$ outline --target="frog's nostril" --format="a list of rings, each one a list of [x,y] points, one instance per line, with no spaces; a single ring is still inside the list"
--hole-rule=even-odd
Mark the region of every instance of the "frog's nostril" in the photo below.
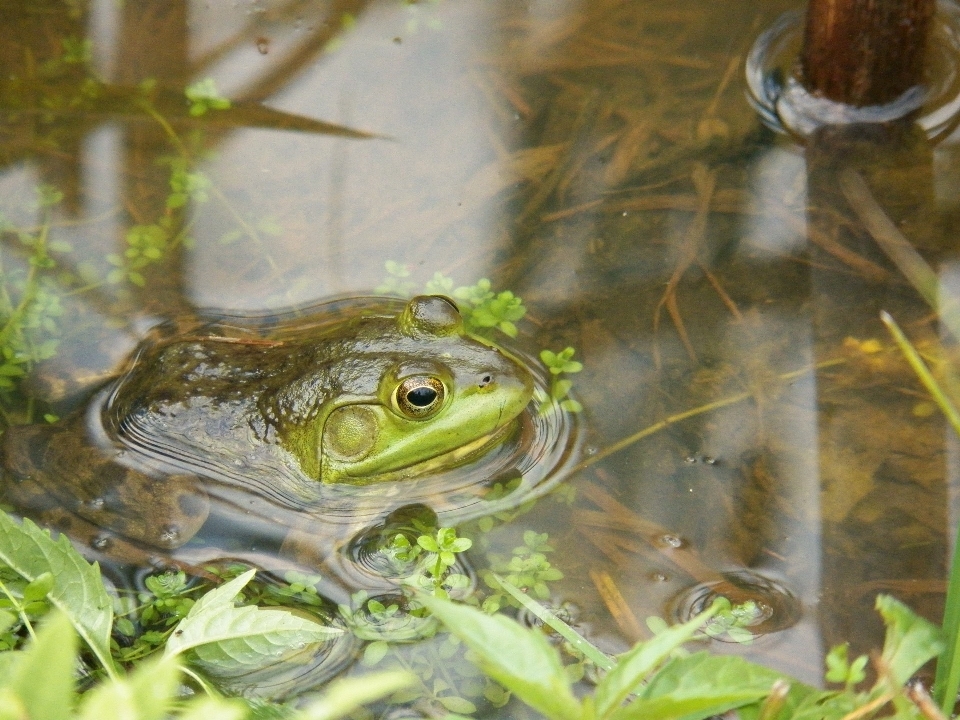
[[[491,384],[494,379],[492,374],[487,373],[481,376],[478,383],[478,387],[482,388],[487,386]]]

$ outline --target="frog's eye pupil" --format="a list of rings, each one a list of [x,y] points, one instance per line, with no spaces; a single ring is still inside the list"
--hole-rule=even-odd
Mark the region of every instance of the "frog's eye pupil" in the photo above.
[[[445,387],[441,380],[432,376],[414,376],[402,380],[396,389],[394,396],[395,406],[402,414],[410,418],[417,419],[425,418],[433,414],[442,407],[445,394]]]
[[[437,396],[437,392],[432,388],[425,386],[412,389],[407,394],[407,399],[411,405],[422,408],[428,406],[436,400]]]

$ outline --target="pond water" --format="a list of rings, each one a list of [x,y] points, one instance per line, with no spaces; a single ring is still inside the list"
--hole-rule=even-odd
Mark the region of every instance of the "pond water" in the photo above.
[[[531,530],[549,534],[549,562],[564,575],[548,582],[550,604],[567,608],[577,628],[607,652],[620,652],[648,634],[645,617],[684,617],[716,592],[760,601],[756,640],[748,646],[714,641],[712,650],[742,654],[816,684],[827,648],[848,639],[858,652],[878,647],[881,627],[871,607],[877,592],[890,592],[935,621],[942,609],[946,560],[955,522],[959,445],[879,320],[882,309],[892,314],[944,382],[952,380],[956,350],[928,300],[949,301],[959,289],[960,135],[930,145],[907,131],[826,133],[803,146],[766,128],[746,98],[745,60],[755,39],[793,4],[779,1],[525,0],[109,2],[4,2],[0,104],[0,210],[3,214],[4,410],[8,423],[41,422],[43,413],[68,413],[158,322],[204,308],[259,314],[340,297],[419,292],[440,272],[456,287],[488,278],[494,291],[512,290],[528,311],[511,346],[529,354],[572,347],[584,369],[571,375],[581,446],[558,490],[524,513],[479,529],[469,560],[480,568],[503,561]],[[903,268],[918,253],[933,270],[921,292]],[[446,652],[439,646],[410,652],[411,667]],[[876,231],[889,217],[894,234]]]

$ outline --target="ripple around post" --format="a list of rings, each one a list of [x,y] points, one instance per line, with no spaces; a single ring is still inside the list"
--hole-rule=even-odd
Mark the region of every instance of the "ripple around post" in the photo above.
[[[915,121],[932,141],[940,139],[953,130],[960,118],[960,7],[946,0],[941,0],[933,25],[926,72],[928,85],[912,87],[891,103],[876,106],[856,107],[813,95],[804,88],[794,73],[802,41],[804,14],[799,10],[791,10],[782,15],[757,38],[747,58],[745,69],[749,100],[766,126],[776,132],[790,134],[803,140],[822,126],[883,123],[915,115]]]

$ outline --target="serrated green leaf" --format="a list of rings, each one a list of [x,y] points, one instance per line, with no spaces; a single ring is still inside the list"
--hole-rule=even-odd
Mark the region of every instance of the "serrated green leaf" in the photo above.
[[[340,628],[326,627],[281,609],[262,609],[255,606],[234,607],[234,598],[252,578],[256,571],[250,570],[220,587],[209,592],[197,601],[167,641],[164,655],[168,657],[194,650],[193,658],[209,668],[228,673],[245,670],[271,662],[308,644],[326,640],[343,632]]]
[[[648,641],[638,644],[628,652],[620,656],[615,667],[607,673],[597,686],[595,697],[597,716],[601,718],[605,717],[620,707],[629,695],[638,691],[639,684],[645,679],[676,649],[692,638],[703,625],[717,611],[711,608],[686,623],[667,628]]]
[[[516,695],[527,704],[554,720],[577,720],[582,714],[581,704],[573,695],[558,654],[539,631],[530,630],[503,616],[489,616],[476,609],[418,593],[417,597],[447,628],[450,632],[461,639],[478,657],[478,663],[484,672]]]
[[[158,661],[143,664],[128,678],[116,679],[105,682],[84,695],[79,712],[79,720],[162,720],[178,691],[179,666],[173,659],[163,658]]]
[[[53,588],[54,584],[54,580],[53,575],[49,572],[45,572],[32,581],[28,583],[23,592],[23,599],[26,603],[44,599]]]
[[[74,548],[63,534],[56,541],[27,518],[20,524],[5,513],[0,512],[0,561],[29,582],[33,582],[45,573],[51,573],[55,582],[47,595],[49,602],[68,617],[79,635],[87,644],[110,675],[114,675],[114,667],[110,652],[110,636],[113,617],[112,604],[101,580],[99,566],[95,563],[91,565]]]
[[[784,676],[776,672],[734,656],[717,656],[701,652],[685,657],[671,660],[642,689],[635,700],[613,712],[609,717],[613,720],[700,720],[758,701],[768,695],[774,682]]]
[[[44,623],[35,640],[23,652],[19,653],[11,674],[4,682],[23,705],[30,720],[62,720],[71,716],[74,693],[74,672],[76,667],[77,639],[70,618],[63,613],[55,613]]]
[[[373,673],[362,677],[338,680],[330,684],[322,697],[307,705],[298,716],[298,720],[336,720],[347,715],[363,705],[377,700],[390,694],[415,685],[418,679],[412,673],[397,671]]]

